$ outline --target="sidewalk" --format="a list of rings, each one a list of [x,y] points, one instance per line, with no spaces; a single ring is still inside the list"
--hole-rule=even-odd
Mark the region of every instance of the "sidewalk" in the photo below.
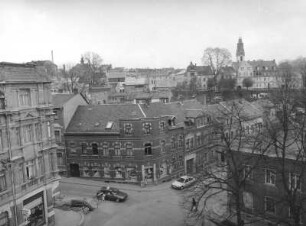
[[[81,214],[77,212],[73,211],[65,211],[58,209],[54,208],[55,216],[55,226],[77,226],[81,222],[82,218]]]
[[[102,186],[106,186],[115,187],[119,189],[120,190],[130,191],[149,192],[160,191],[165,190],[170,188],[172,182],[171,181],[165,182],[155,185],[147,185],[146,187],[142,187],[138,185],[132,184],[115,183],[113,182],[107,183],[103,181],[82,178],[72,177],[63,177],[60,179],[60,183],[64,183],[77,184],[91,186],[99,188]]]

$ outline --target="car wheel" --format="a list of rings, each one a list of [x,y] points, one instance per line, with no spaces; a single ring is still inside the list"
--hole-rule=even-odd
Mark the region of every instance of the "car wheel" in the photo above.
[[[118,202],[120,201],[118,197],[115,201]]]
[[[184,186],[180,186],[182,187],[179,189],[183,190],[184,188]]]

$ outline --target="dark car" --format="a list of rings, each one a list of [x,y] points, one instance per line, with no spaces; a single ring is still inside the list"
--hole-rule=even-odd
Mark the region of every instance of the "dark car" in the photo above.
[[[107,187],[103,186],[97,193],[97,198],[101,200],[104,193],[105,197],[105,200],[115,201],[117,202],[121,202],[126,200],[128,196],[127,193],[121,192],[119,189],[111,187]]]
[[[89,211],[93,211],[94,209],[95,208],[91,206],[87,201],[83,200],[71,200],[70,205],[71,207],[84,208],[88,208]]]

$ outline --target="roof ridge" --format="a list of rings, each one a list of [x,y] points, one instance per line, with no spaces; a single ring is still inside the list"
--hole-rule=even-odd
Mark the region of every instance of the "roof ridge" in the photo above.
[[[140,105],[141,104],[137,104],[140,110],[146,119],[146,117],[147,117]]]

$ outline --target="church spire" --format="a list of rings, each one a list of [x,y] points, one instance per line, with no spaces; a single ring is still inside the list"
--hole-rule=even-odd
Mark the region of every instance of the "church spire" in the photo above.
[[[236,53],[237,61],[239,62],[244,61],[245,54],[244,50],[244,46],[242,40],[242,38],[240,37],[237,44],[237,48]]]

